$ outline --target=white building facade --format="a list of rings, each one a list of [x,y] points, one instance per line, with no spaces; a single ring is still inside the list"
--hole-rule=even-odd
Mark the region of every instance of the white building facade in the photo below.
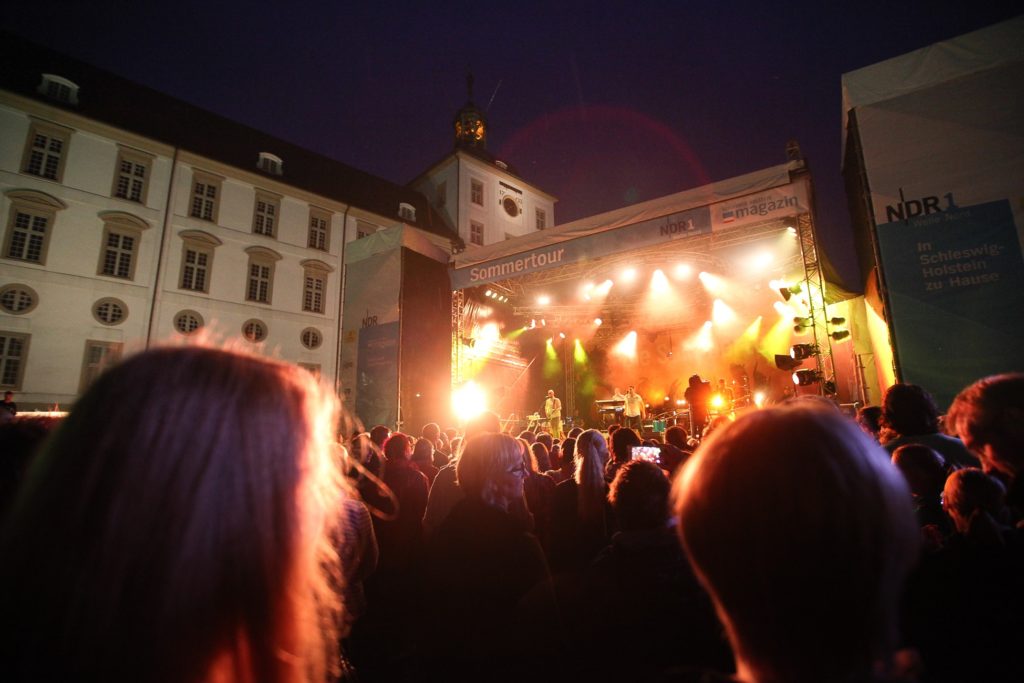
[[[141,88],[129,113],[103,105],[102,97],[120,95],[133,86],[117,79],[99,88],[106,74],[67,59],[63,72],[45,72],[60,57],[41,50],[43,68],[0,85],[0,211],[3,232],[0,259],[0,389],[14,391],[21,409],[70,404],[106,365],[125,354],[157,344],[180,342],[198,333],[218,342],[233,342],[304,367],[337,384],[346,243],[391,226],[404,225],[423,230],[437,244],[450,251],[450,237],[422,195]],[[170,123],[160,124],[147,102],[167,110]],[[195,131],[175,140],[176,126]],[[212,140],[206,149],[195,140]]]

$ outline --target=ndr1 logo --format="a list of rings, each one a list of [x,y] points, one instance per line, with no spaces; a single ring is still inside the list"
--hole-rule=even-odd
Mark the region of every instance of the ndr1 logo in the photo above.
[[[957,209],[952,192],[940,196],[926,196],[915,199],[905,199],[903,188],[899,188],[900,201],[894,205],[886,205],[886,223],[901,221],[905,222],[915,217]],[[944,205],[940,205],[940,200],[945,200]]]

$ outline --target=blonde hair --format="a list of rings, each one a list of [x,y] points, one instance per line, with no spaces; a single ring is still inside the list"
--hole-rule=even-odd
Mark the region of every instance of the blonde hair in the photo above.
[[[487,482],[494,481],[510,467],[524,462],[522,447],[518,440],[507,434],[485,432],[470,437],[466,440],[456,467],[456,475],[459,486],[468,497],[480,499],[483,495]]]
[[[156,680],[198,680],[225,666],[238,678],[274,681],[309,677],[321,680],[335,669],[339,616],[337,538],[343,491],[333,447],[336,401],[323,393],[311,375],[298,367],[237,352],[205,348],[162,348],[135,355],[101,376],[83,396],[37,458],[0,540],[0,579],[8,589],[0,602],[5,618],[20,625],[17,634],[4,640],[4,660],[25,678],[115,680],[144,677]]]

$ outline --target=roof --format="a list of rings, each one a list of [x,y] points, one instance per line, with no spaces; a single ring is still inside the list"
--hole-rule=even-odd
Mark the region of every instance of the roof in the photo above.
[[[59,107],[83,116],[234,167],[261,174],[256,165],[260,152],[268,152],[283,159],[283,174],[267,176],[275,181],[406,223],[450,239],[458,238],[424,196],[411,188],[388,181],[260,131],[246,126],[5,32],[0,32],[0,88]],[[63,105],[36,92],[43,73],[50,73],[72,81],[80,87],[78,105]],[[403,220],[398,214],[400,202],[410,204],[416,209],[416,221]]]
[[[964,34],[842,75],[843,121],[843,145],[844,155],[849,112],[854,109],[929,88],[941,83],[1006,64],[1024,60],[1024,14],[1007,21]]]

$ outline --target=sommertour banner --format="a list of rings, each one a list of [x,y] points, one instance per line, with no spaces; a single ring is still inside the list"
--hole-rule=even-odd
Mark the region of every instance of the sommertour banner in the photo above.
[[[716,231],[731,229],[797,215],[808,210],[803,183],[793,183],[707,206],[699,207],[558,243],[490,261],[452,270],[452,289],[461,289],[613,254],[649,247]]]

